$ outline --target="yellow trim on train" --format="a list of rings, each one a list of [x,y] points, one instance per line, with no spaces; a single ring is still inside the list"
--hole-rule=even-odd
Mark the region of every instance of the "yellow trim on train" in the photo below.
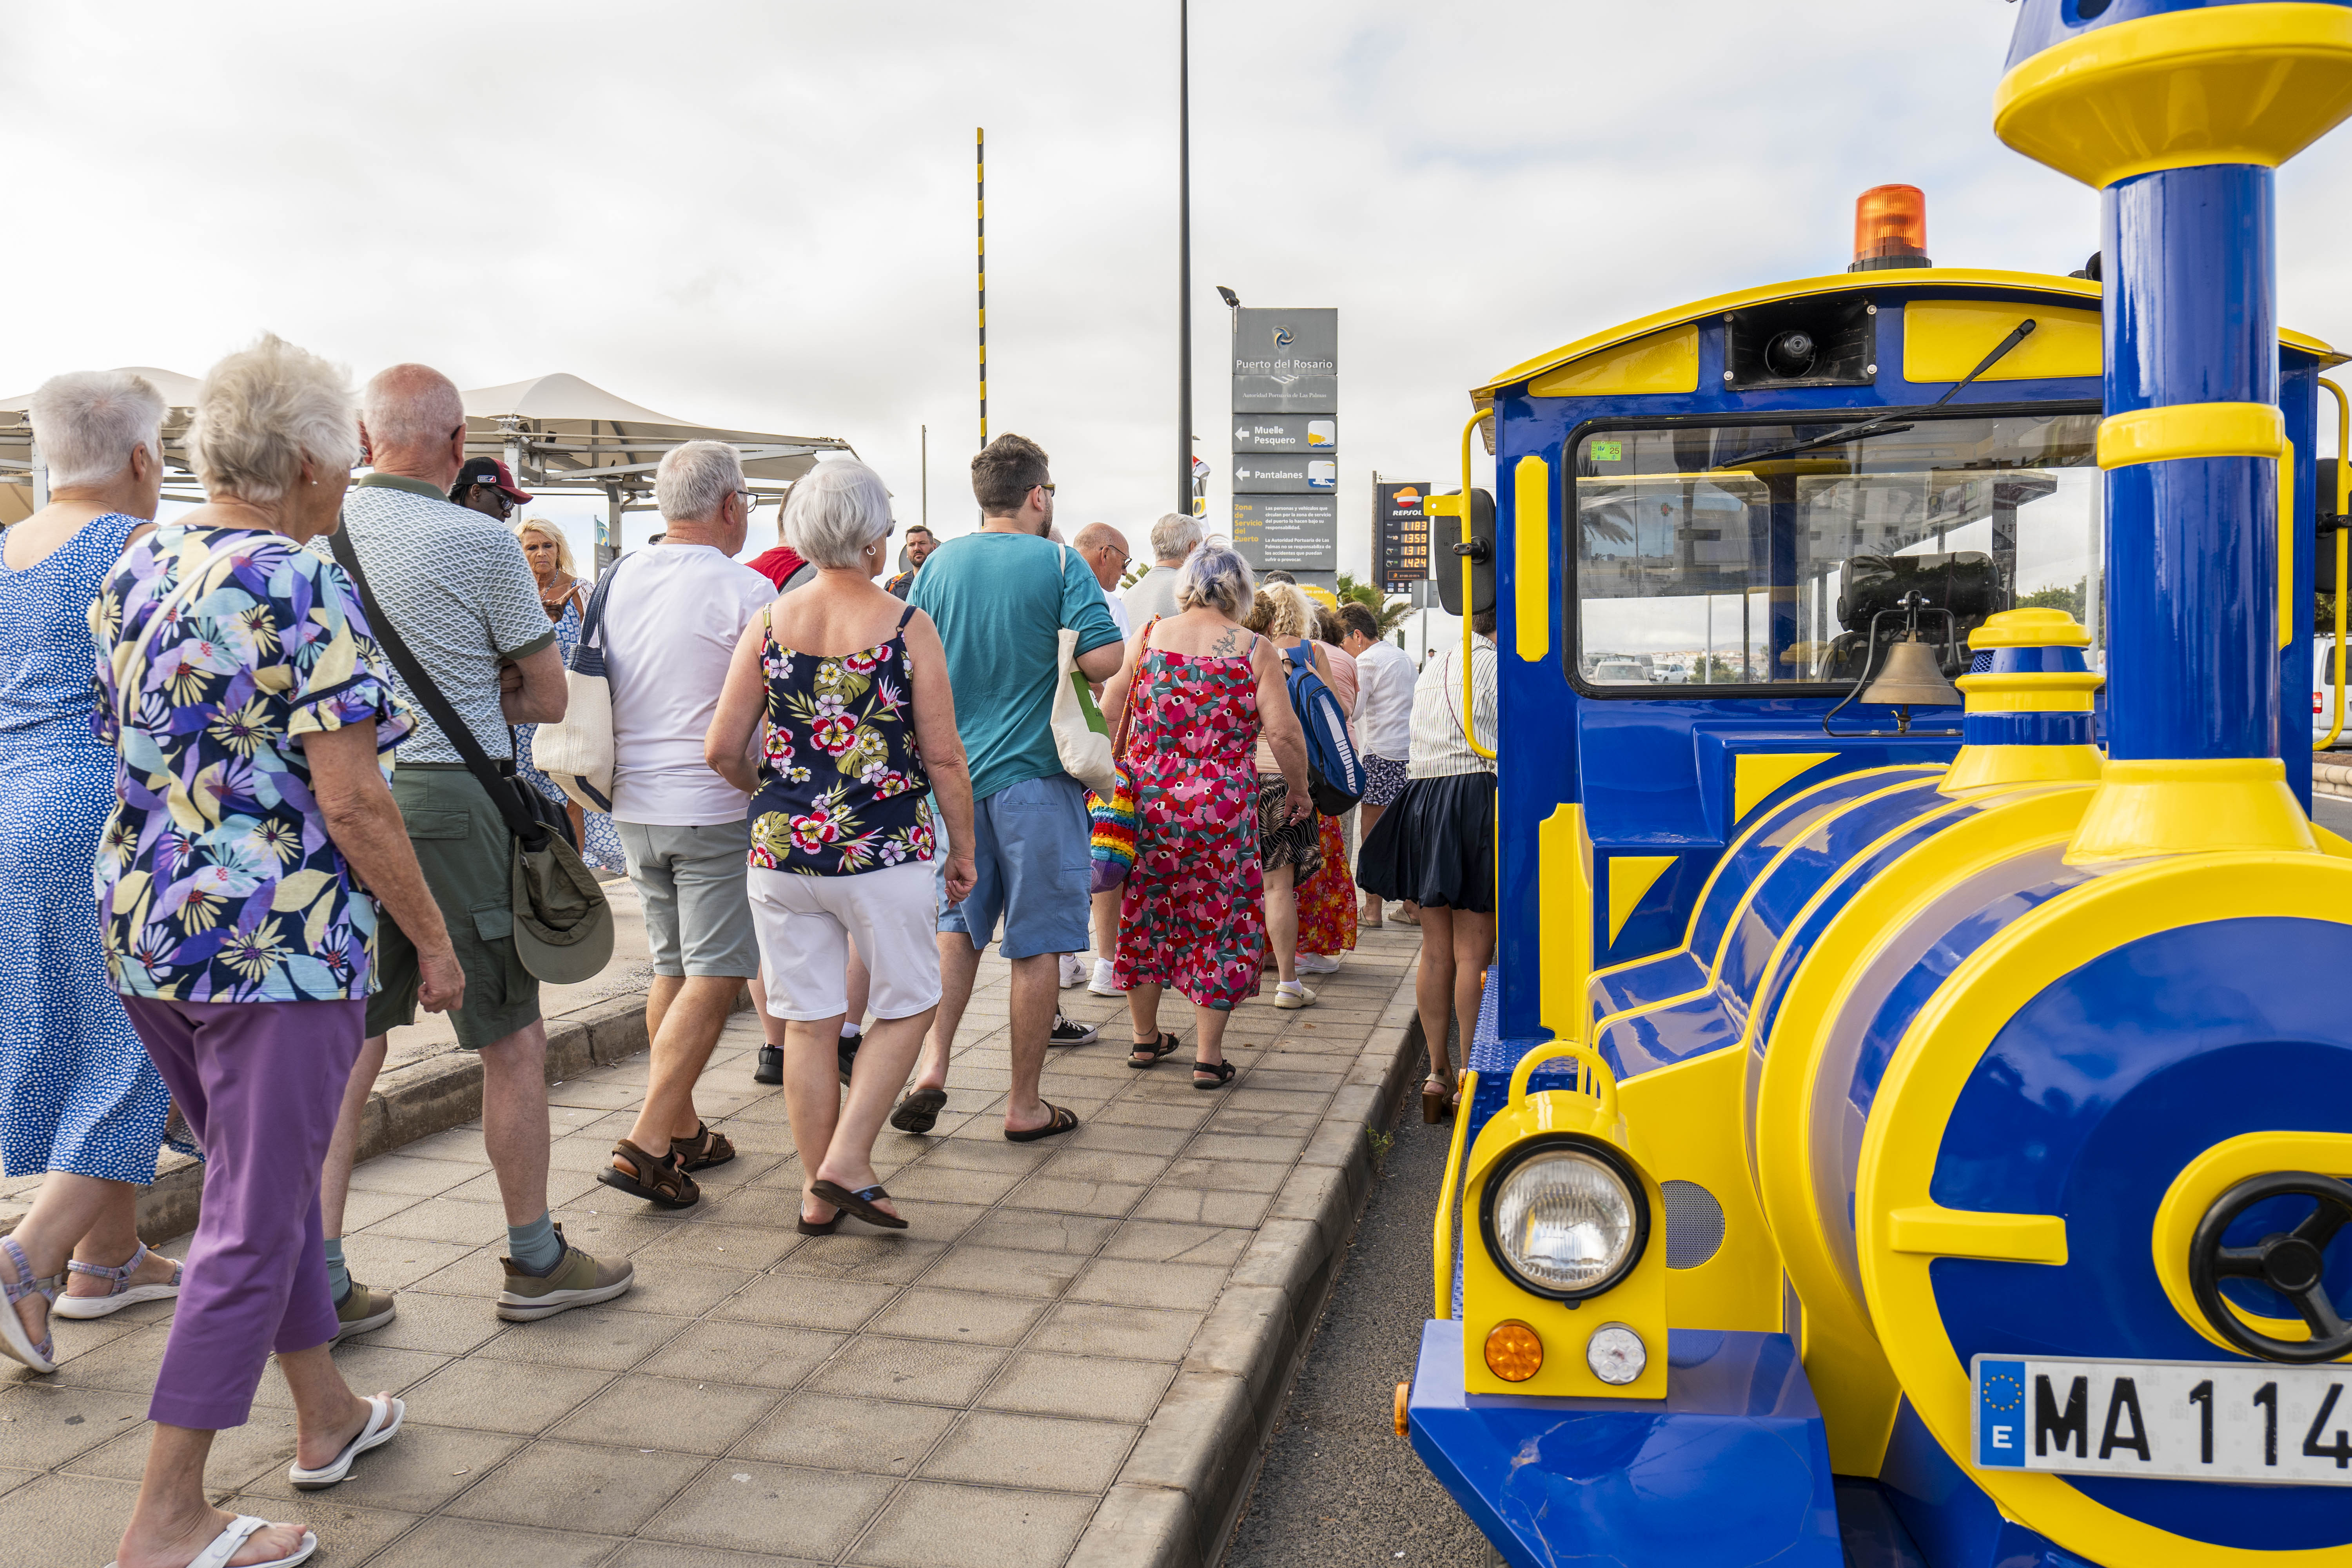
[[[2230,457],[2278,458],[2286,450],[2284,416],[2277,405],[2243,402],[2210,402],[2158,405],[2109,416],[2102,420],[2097,431],[2096,458],[2102,470],[2150,462]]]
[[[1550,373],[1647,336],[1728,311],[1794,299],[1864,291],[1895,300],[1930,291],[2014,296],[2037,295],[2051,300],[2097,304],[2103,295],[2098,282],[2049,274],[1997,269],[1928,268],[1827,275],[1769,284],[1685,303],[1594,332],[1514,365],[1471,390],[1473,405],[1484,408],[1498,391]],[[2313,354],[2331,367],[2352,359],[2316,337],[2283,328],[2279,330],[2281,344]]]
[[[1546,375],[1528,387],[1532,395],[1591,397],[1601,396],[1689,394],[1697,390],[1699,372],[1699,332],[1695,323],[1635,340]]]
[[[1977,803],[1978,810],[1931,837],[1861,888],[1811,944],[1775,1015],[1776,1026],[1750,1081],[1751,1108],[1747,1119],[1759,1194],[1792,1288],[1802,1306],[1807,1373],[1824,1416],[1833,1468],[1837,1473],[1874,1478],[1879,1470],[1902,1389],[1881,1353],[1857,1278],[1849,1276],[1828,1227],[1848,1234],[1842,1172],[1834,1194],[1816,1182],[1813,1141],[1816,1131],[1842,1102],[1846,1084],[1824,1082],[1821,1061],[1891,931],[1906,929],[1938,900],[2000,865],[2067,843],[2091,795],[2085,785],[2023,790],[2011,798]],[[1856,862],[1880,852],[1895,833],[1857,853]]]
[[[2151,1228],[2151,1245],[2156,1273],[2176,1311],[2191,1329],[2234,1357],[2245,1353],[2210,1326],[2195,1300],[2187,1266],[2194,1233],[2205,1215],[2230,1187],[2251,1177],[2280,1171],[2302,1171],[2352,1178],[2352,1134],[2263,1130],[2231,1138],[2200,1152],[2185,1166],[2168,1187]],[[2308,1341],[2311,1331],[2302,1319],[2272,1319],[2230,1306],[2254,1332],[2286,1342]],[[2337,1361],[2352,1361],[2351,1353]]]
[[[1633,1075],[1620,1084],[1620,1098],[1629,1124],[1640,1130],[1646,1171],[1661,1184],[1687,1181],[1704,1189],[1720,1206],[1724,1218],[1722,1241],[1714,1255],[1693,1267],[1667,1269],[1666,1321],[1673,1329],[1772,1332],[1781,1329],[1781,1265],[1746,1163],[1741,1125],[1744,1110],[1745,1054],[1737,1047],[1727,1047],[1671,1066]],[[1654,1230],[1654,1245],[1663,1245],[1663,1225]]]
[[[1609,889],[1609,943],[1612,945],[1642,900],[1679,858],[1675,856],[1611,856],[1606,862]]]
[[[2352,865],[2329,856],[2258,853],[2209,853],[2116,870],[2039,907],[2003,929],[1961,963],[1906,1030],[1876,1095],[1864,1138],[1856,1220],[1863,1279],[1872,1318],[1885,1330],[1881,1342],[1912,1406],[1948,1455],[1969,1452],[1971,1396],[1969,1370],[1956,1355],[1932,1286],[1932,1257],[1895,1250],[1889,1243],[1892,1214],[1932,1202],[1930,1188],[1943,1137],[1960,1095],[1993,1040],[2028,1003],[2064,976],[2130,942],[2187,925],[2280,915],[2352,925]],[[2191,1568],[2343,1568],[2341,1546],[2260,1552],[2191,1541],[2105,1507],[2058,1474],[1994,1468],[1968,1471],[2005,1514],[2074,1554],[2105,1563],[2160,1563]]]
[[[2095,672],[2025,671],[1969,673],[1959,677],[1956,684],[1966,699],[1966,711],[1972,713],[2037,712],[2084,712],[2091,710],[2093,696],[2105,682],[2105,675]]]
[[[1834,751],[1806,752],[1743,752],[1735,754],[1733,773],[1734,799],[1731,821],[1736,826],[1777,789],[1822,763],[1835,760],[1843,753]]]
[[[2158,170],[2228,163],[2276,167],[2352,112],[2352,10],[2312,2],[2228,5],[2148,16],[2087,31],[2035,53],[2008,72],[1995,90],[1994,129],[2007,145],[2095,189]]]
[[[2161,761],[2110,759],[2065,858],[2070,865],[2132,860],[2162,856],[2263,850],[2314,852],[2316,848],[2307,815],[2284,779],[2284,763],[2277,758],[2208,758]]]
[[[1553,584],[1549,558],[1550,469],[1544,458],[1532,455],[1522,458],[1513,469],[1516,608],[1514,633],[1517,657],[1530,662],[1545,660],[1550,653],[1550,607]]]
[[[1969,300],[1914,300],[1905,305],[1904,377],[1913,384],[1957,382],[1967,376],[2018,325],[2021,310],[2030,310],[2037,330],[1977,378],[1981,382],[2035,379],[2096,378],[2103,374],[2102,315],[2097,310],[2022,305],[2015,301]]]
[[[1964,746],[1938,790],[1950,796],[1993,787],[2015,787],[2027,784],[2071,783],[2095,784],[2102,775],[2105,759],[2095,745],[1984,744]]]
[[[1457,1199],[1471,1118],[1470,1111],[1479,1076],[1475,1070],[1464,1069],[1457,1073],[1458,1100],[1440,1193],[1433,1237],[1433,1261],[1434,1279],[1434,1317],[1443,1321],[1453,1317],[1452,1291],[1454,1258],[1453,1214]]]
[[[2063,1216],[1956,1210],[1930,1204],[1896,1210],[1888,1216],[1887,1245],[1893,1252],[2063,1267],[2068,1258],[2066,1226]]]
[[[1562,804],[1538,826],[1539,893],[1538,937],[1540,956],[1538,1022],[1557,1038],[1582,1040],[1586,1035],[1587,991],[1594,948],[1591,928],[1593,900],[1591,871],[1592,847],[1585,830],[1580,805]]]

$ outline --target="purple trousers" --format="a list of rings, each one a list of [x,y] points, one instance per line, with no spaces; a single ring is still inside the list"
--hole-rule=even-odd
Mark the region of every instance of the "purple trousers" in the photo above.
[[[321,1170],[350,1073],[362,1043],[364,1000],[234,1004],[206,1004],[125,997],[131,1020],[206,1155],[202,1207],[149,1415],[156,1422],[207,1431],[244,1425],[269,1353],[300,1352],[330,1342],[339,1327],[324,1258],[319,1197]]]

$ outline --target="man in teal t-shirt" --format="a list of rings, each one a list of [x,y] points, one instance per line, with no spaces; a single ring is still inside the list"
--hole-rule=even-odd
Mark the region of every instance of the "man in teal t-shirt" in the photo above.
[[[1062,770],[1051,727],[1061,629],[1076,629],[1078,669],[1091,682],[1109,679],[1123,662],[1123,643],[1092,570],[1077,552],[1049,542],[1054,490],[1045,452],[1025,438],[1006,434],[973,458],[973,486],[984,517],[982,531],[950,541],[929,555],[910,591],[909,602],[931,616],[942,638],[974,795],[975,885],[961,905],[941,903],[938,926],[943,995],[909,1095],[891,1118],[904,1131],[928,1131],[943,1100],[949,1054],[984,948],[1003,921],[1002,951],[1012,965],[1012,1087],[1003,1119],[1006,1137],[1024,1142],[1075,1129],[1076,1117],[1039,1099],[1037,1089],[1055,1011],[1057,955],[1089,948],[1089,828],[1084,787]]]

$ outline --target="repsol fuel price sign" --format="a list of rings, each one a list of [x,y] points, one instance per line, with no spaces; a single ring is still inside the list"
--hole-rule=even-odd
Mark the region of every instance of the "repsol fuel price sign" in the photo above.
[[[1973,1454],[1977,1467],[2188,1479],[2352,1486],[2352,1365],[2302,1366],[2268,1363],[2019,1359],[1979,1355],[1973,1361]]]
[[[1374,488],[1374,529],[1379,577],[1383,592],[1410,593],[1412,584],[1430,578],[1429,530],[1423,504],[1430,489],[1426,482],[1380,482]]]

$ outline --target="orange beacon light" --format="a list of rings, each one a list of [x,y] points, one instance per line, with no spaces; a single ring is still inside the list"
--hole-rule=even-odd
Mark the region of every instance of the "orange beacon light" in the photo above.
[[[1855,212],[1854,258],[1850,271],[1931,266],[1926,247],[1925,195],[1916,186],[1897,184],[1874,186],[1858,196]]]

